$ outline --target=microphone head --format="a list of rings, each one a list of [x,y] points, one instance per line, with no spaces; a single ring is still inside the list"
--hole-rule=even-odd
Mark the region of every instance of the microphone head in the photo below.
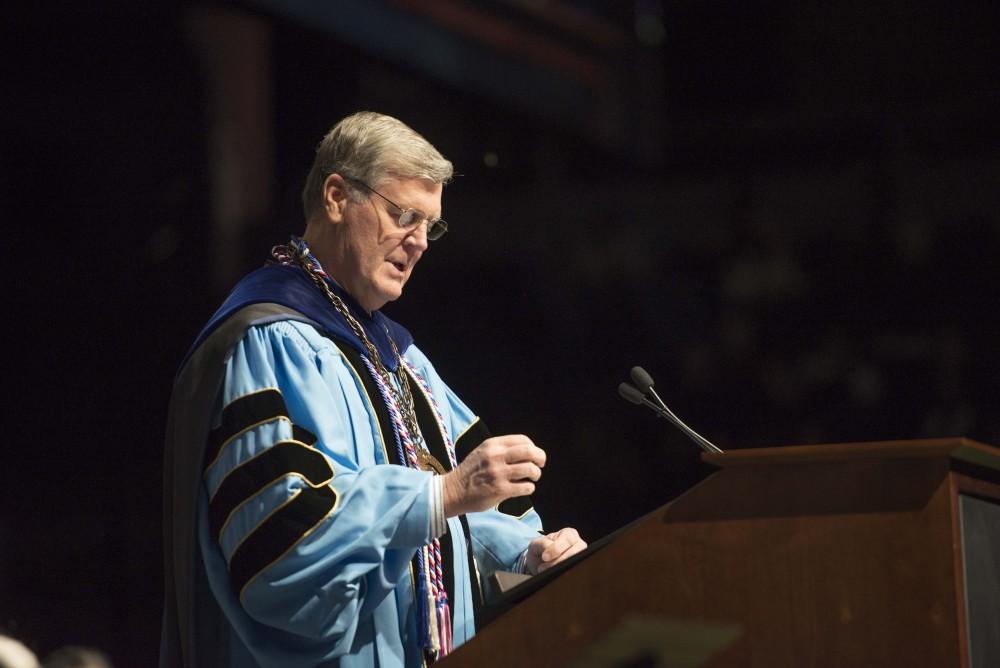
[[[624,382],[619,384],[618,389],[620,396],[632,403],[641,405],[645,397],[644,394],[632,385]]]
[[[648,394],[654,383],[652,378],[642,367],[636,366],[631,369],[631,378],[636,387],[641,391],[643,395]]]

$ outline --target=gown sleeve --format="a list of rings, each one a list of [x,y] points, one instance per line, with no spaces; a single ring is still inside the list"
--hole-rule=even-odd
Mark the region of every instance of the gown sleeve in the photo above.
[[[430,473],[388,464],[384,448],[395,447],[391,434],[382,436],[360,379],[336,347],[307,325],[285,321],[251,328],[228,359],[217,414],[209,440],[204,477],[209,543],[201,548],[223,559],[229,583],[210,582],[214,592],[225,588],[253,621],[281,631],[282,635],[322,642],[333,657],[350,651],[359,625],[409,574],[410,561],[418,548],[430,540]]]
[[[481,577],[486,581],[496,570],[517,571],[521,564],[521,557],[532,540],[539,537],[542,526],[541,519],[531,503],[530,497],[519,497],[482,512],[467,514],[473,549]],[[438,404],[456,449],[459,460],[491,435],[483,423],[438,375],[425,355],[412,345],[405,355],[427,382]]]

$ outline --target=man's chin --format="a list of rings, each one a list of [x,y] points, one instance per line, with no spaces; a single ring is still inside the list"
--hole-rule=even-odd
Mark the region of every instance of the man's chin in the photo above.
[[[387,303],[395,301],[401,297],[403,292],[403,287],[400,283],[398,286],[389,287],[379,292],[378,299],[382,304],[377,308],[380,308]]]

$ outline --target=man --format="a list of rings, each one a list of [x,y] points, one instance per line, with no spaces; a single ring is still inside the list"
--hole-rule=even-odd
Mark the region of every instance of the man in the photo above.
[[[528,500],[545,464],[545,453],[523,435],[490,437],[479,420],[444,383],[406,330],[378,310],[399,296],[429,242],[448,230],[440,216],[442,190],[453,168],[426,140],[395,118],[363,111],[339,122],[321,142],[303,193],[306,222],[305,235],[273,250],[271,263],[242,279],[206,327],[180,370],[173,393],[166,456],[166,605],[161,666],[415,666],[442,656],[474,635],[476,613],[483,600],[482,580],[498,569],[537,573],[586,547],[573,528],[540,536],[541,523]]]

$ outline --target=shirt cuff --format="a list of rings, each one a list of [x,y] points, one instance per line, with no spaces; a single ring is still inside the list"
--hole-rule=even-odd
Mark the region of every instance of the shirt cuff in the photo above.
[[[447,532],[447,524],[443,505],[443,478],[439,475],[435,475],[431,480],[431,492],[429,496],[430,512],[430,527],[431,539],[439,538]]]
[[[525,549],[520,555],[515,563],[514,567],[513,572],[521,574],[532,575],[527,569],[527,561],[528,549]]]

